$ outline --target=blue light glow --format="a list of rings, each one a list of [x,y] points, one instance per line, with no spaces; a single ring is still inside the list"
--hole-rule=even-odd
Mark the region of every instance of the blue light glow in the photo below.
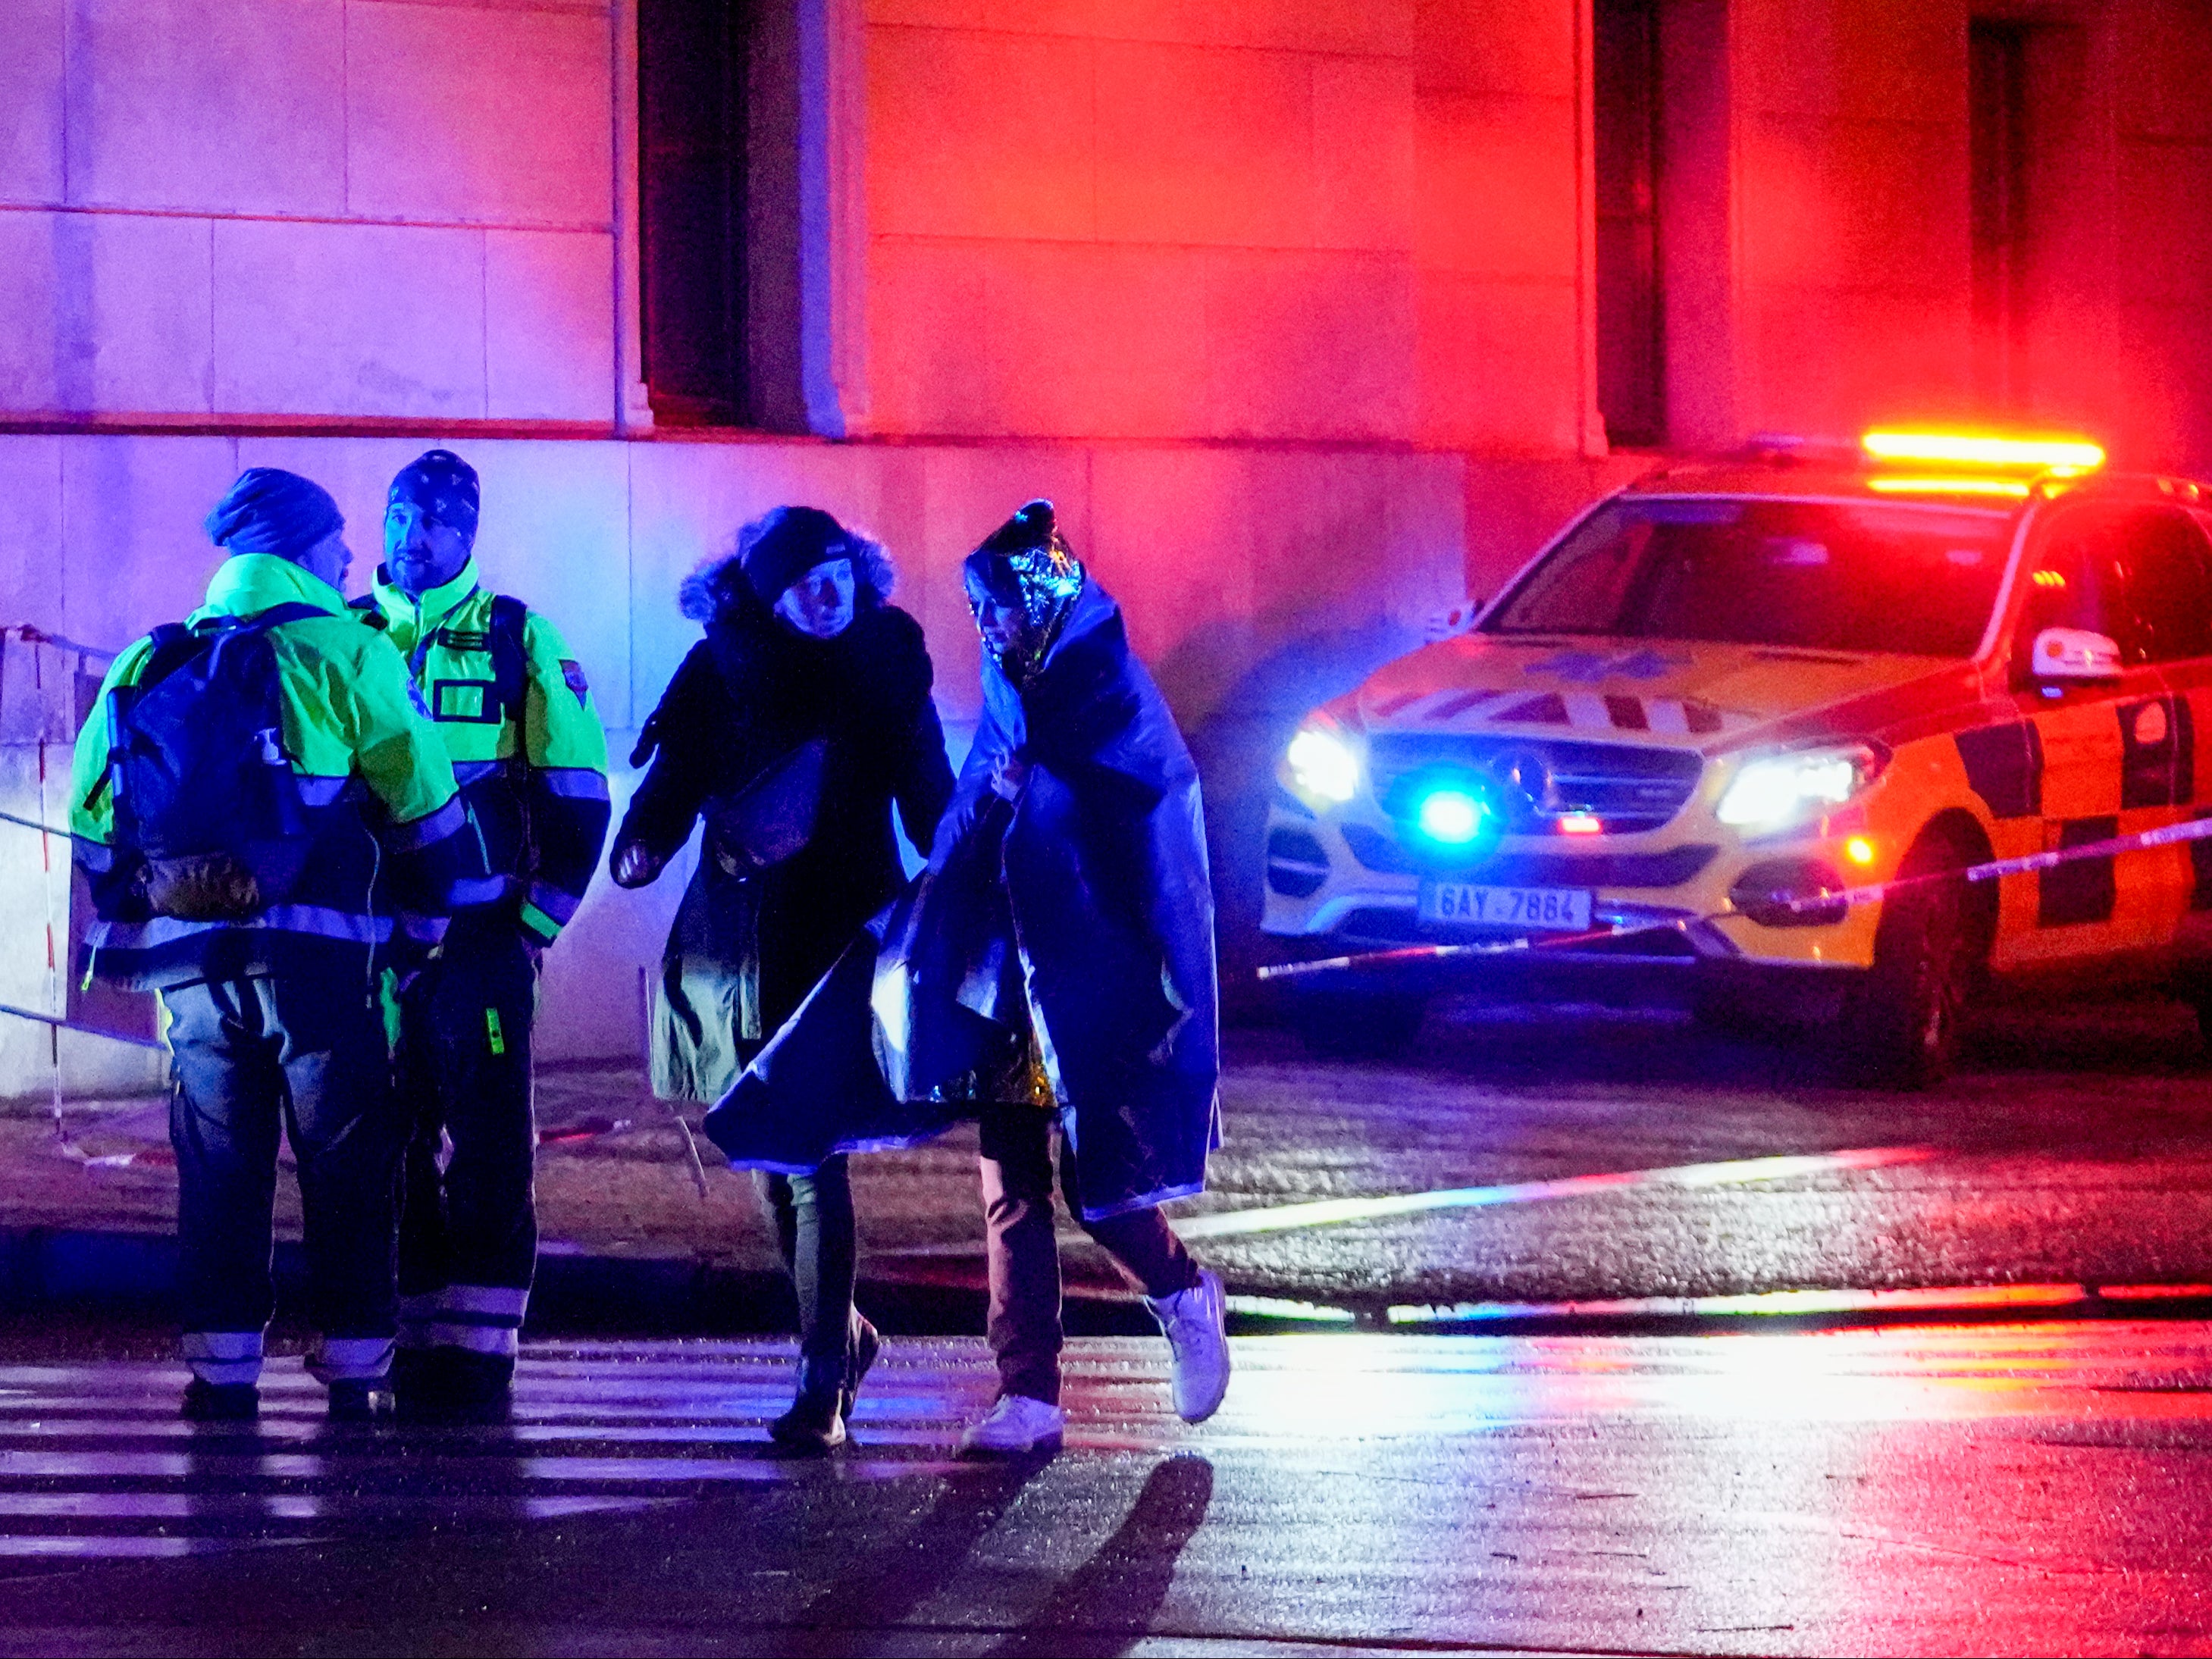
[[[1464,789],[1444,787],[1434,790],[1421,799],[1417,811],[1416,823],[1422,834],[1440,844],[1461,846],[1473,842],[1480,832],[1488,811],[1486,803]]]

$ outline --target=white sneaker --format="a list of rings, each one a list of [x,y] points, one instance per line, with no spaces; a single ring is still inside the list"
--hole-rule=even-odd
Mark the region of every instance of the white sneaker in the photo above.
[[[1146,1306],[1160,1324],[1171,1349],[1171,1397],[1177,1414],[1187,1422],[1199,1423],[1213,1415],[1224,1400],[1230,1379],[1231,1359],[1225,1331],[1224,1296],[1219,1279],[1211,1271],[1200,1270],[1197,1285],[1184,1291],[1161,1299],[1144,1298]]]
[[[1026,1395],[1001,1395],[984,1418],[969,1426],[962,1436],[959,1449],[963,1455],[1009,1457],[1057,1451],[1061,1448],[1066,1420],[1061,1407]]]

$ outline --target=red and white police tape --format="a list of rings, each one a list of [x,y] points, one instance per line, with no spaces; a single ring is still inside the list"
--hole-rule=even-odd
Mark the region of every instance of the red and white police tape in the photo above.
[[[2212,839],[2212,816],[2072,847],[1966,866],[1896,878],[1886,882],[1792,896],[1778,893],[1768,896],[1774,907],[1798,911],[1841,903],[1850,905],[1872,902],[1906,888],[1954,881],[1980,882],[2170,845]],[[1261,966],[1256,975],[1263,981],[1419,961],[1522,954],[1642,935],[1680,932],[1698,923],[1720,920],[1741,911],[1727,911],[1567,933],[1487,941],[1411,945],[1304,962]]]

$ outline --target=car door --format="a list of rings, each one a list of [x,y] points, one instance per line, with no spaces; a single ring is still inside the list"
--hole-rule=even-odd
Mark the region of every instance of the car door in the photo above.
[[[2202,805],[2212,793],[2212,540],[2197,517],[2181,510],[2160,508],[2146,513],[2134,532],[2128,556],[2130,605],[2134,628],[2164,681],[2172,726],[2170,809],[2149,816],[2169,823],[2212,817],[2212,805]],[[2158,904],[2179,938],[2212,941],[2212,839],[2126,857],[2121,871],[2124,884],[2131,875],[2143,888],[2142,902]],[[2148,738],[2156,735],[2157,716],[2147,709],[2137,717],[2133,732],[2138,767],[2151,763]],[[2205,953],[2191,943],[2191,955]]]
[[[2180,714],[2135,615],[2130,587],[2131,565],[2146,529],[2143,508],[2082,502],[2060,505],[2039,528],[2010,654],[2013,697],[2040,760],[2037,805],[2046,852],[2084,846],[2172,820],[2178,754],[2183,749],[2189,714]],[[2007,882],[1994,966],[2023,969],[2147,955],[2166,945],[2173,925],[2172,893],[2132,867],[2123,882],[2116,858],[2081,859]],[[2120,672],[2114,678],[2090,683],[2037,683],[2030,674],[2031,648],[2038,632],[2053,626],[2106,635],[2120,647]]]

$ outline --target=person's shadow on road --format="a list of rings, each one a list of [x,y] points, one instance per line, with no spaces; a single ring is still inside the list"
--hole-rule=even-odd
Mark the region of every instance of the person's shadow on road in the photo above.
[[[1211,1463],[1201,1455],[1186,1452],[1158,1465],[1116,1531],[1084,1565],[1067,1577],[1023,1626],[991,1650],[996,1659],[1088,1659],[1123,1654],[1147,1635],[1165,1598],[1181,1554],[1206,1518],[1215,1479]]]
[[[892,1544],[866,1557],[809,1601],[793,1618],[789,1651],[795,1656],[850,1653],[856,1608],[865,1609],[865,1629],[893,1630],[951,1580],[963,1568],[975,1547],[1012,1508],[1029,1483],[1050,1465],[1048,1457],[978,1466],[945,1484],[927,1509]]]

